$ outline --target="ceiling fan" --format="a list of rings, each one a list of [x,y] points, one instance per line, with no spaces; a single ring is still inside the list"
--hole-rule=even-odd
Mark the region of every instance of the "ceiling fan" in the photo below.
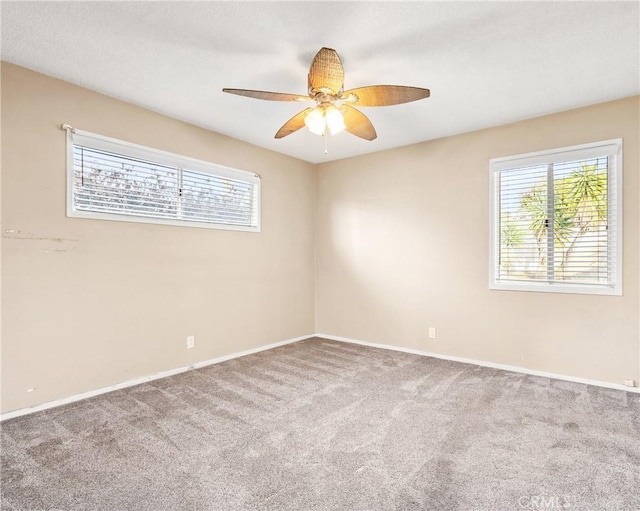
[[[320,135],[335,134],[343,130],[364,139],[371,141],[377,137],[376,131],[369,119],[353,106],[367,107],[395,105],[415,101],[429,97],[430,93],[429,89],[395,85],[374,85],[344,90],[344,71],[342,63],[336,51],[324,46],[316,55],[311,64],[308,76],[308,95],[301,95],[242,89],[224,88],[223,92],[264,100],[279,101],[315,101],[317,106],[303,110],[287,121],[276,133],[275,138],[280,139],[297,131],[306,125],[312,133]]]

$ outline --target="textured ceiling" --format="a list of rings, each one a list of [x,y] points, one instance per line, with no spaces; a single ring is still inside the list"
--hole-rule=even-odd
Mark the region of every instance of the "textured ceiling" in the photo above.
[[[640,93],[640,2],[10,2],[2,1],[2,59],[254,144],[315,163],[367,153],[496,125]],[[345,133],[329,138],[329,154],[324,154],[323,139],[303,129],[279,141],[272,138],[281,125],[306,104],[261,101],[221,93],[223,86],[306,94],[306,77],[311,59],[323,45],[337,49],[345,66],[345,89],[374,84],[397,84],[430,88],[431,98],[403,105],[361,109],[375,124],[379,137],[371,143]]]

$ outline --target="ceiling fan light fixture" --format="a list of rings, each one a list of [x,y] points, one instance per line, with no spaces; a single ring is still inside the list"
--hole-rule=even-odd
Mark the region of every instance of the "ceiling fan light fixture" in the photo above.
[[[319,135],[324,135],[326,128],[326,122],[324,117],[324,113],[320,107],[316,107],[307,114],[304,120],[305,124],[312,133]]]
[[[314,134],[322,136],[328,132],[334,135],[346,129],[342,112],[335,105],[319,105],[308,113],[305,117],[304,122],[308,129]]]
[[[332,105],[326,108],[325,113],[326,124],[331,134],[335,135],[346,129],[346,127],[343,116],[339,109]]]

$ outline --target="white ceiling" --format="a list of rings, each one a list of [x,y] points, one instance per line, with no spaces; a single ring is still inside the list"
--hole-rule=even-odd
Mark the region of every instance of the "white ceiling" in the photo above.
[[[287,155],[316,163],[382,150],[609,100],[640,94],[640,2],[118,2],[2,2],[2,59]],[[280,126],[307,104],[262,101],[221,93],[223,86],[306,94],[306,77],[311,59],[323,45],[337,49],[345,68],[345,88],[376,84],[407,85],[430,88],[431,98],[403,105],[362,109],[377,129],[378,138],[370,143],[345,133],[329,138],[329,154],[324,154],[323,139],[303,129],[279,141],[273,138]]]

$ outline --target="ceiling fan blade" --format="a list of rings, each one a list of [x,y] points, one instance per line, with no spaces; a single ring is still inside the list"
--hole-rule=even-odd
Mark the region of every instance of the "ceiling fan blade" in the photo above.
[[[348,90],[343,93],[343,98],[348,99],[350,93],[358,97],[352,104],[359,106],[384,106],[400,104],[414,101],[430,97],[429,89],[415,87],[391,85],[372,85]]]
[[[316,54],[312,62],[308,76],[308,84],[309,90],[320,90],[327,89],[326,92],[330,93],[337,94],[343,89],[344,79],[344,69],[336,50],[324,47]]]
[[[293,94],[262,91],[241,89],[223,88],[222,91],[228,93],[264,100],[277,101],[309,101],[312,99],[307,96]]]
[[[344,111],[344,115],[343,117],[346,128],[345,129],[350,133],[361,138],[371,141],[377,138],[377,134],[371,122],[368,117],[356,109],[348,105],[343,105]]]
[[[305,126],[305,118],[308,113],[314,109],[310,108],[307,108],[294,116],[285,123],[278,131],[275,136],[276,139],[279,139],[289,135],[297,131]]]

